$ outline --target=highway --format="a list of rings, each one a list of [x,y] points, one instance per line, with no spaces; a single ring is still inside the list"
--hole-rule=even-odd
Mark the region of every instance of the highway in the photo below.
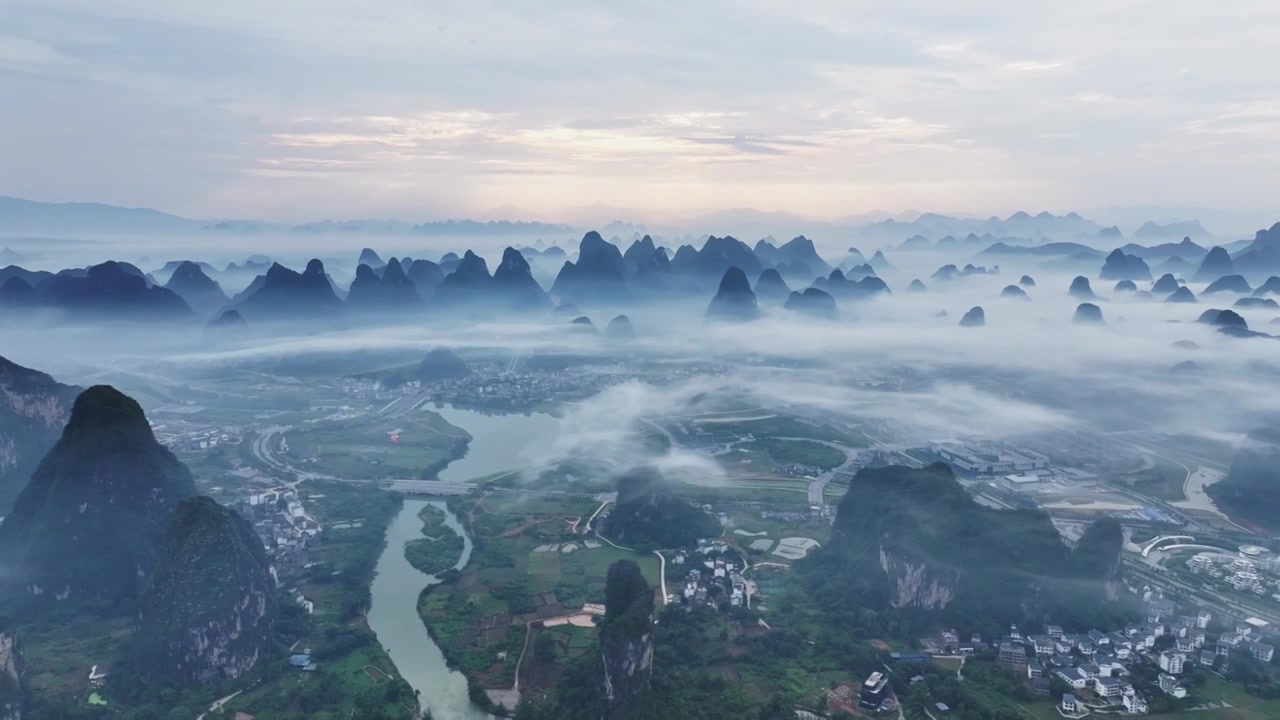
[[[659,551],[654,550],[654,554],[658,556],[660,560],[660,569],[659,573],[660,577],[660,583],[662,604],[665,608],[668,602],[668,592],[665,577],[665,567],[666,563],[665,556]]]

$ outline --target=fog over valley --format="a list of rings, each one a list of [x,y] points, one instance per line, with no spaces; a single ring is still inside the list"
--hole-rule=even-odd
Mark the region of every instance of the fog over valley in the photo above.
[[[21,0],[0,4],[0,605],[0,720],[906,720],[1280,720],[1280,173],[1276,2],[839,2],[820,0],[441,2]]]

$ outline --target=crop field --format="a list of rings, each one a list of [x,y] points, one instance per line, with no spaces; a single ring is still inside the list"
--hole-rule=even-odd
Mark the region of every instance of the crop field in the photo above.
[[[658,558],[612,547],[595,536],[578,533],[596,507],[592,501],[500,499],[492,497],[455,502],[454,509],[470,524],[475,547],[469,565],[458,575],[424,592],[419,601],[419,613],[452,664],[477,677],[488,688],[510,687],[529,623],[578,614],[586,603],[603,603],[605,581],[609,566],[621,559],[633,559],[656,588],[658,581]],[[560,662],[569,660],[594,641],[595,629],[560,626],[538,632],[555,632]],[[533,676],[553,680],[559,671],[542,667]]]
[[[464,431],[449,425],[436,413],[421,413],[411,417],[354,419],[309,425],[290,431],[285,438],[290,456],[300,469],[313,465],[323,467],[325,473],[347,479],[373,479],[389,477],[417,478],[433,475],[435,470],[461,453],[469,437]]]

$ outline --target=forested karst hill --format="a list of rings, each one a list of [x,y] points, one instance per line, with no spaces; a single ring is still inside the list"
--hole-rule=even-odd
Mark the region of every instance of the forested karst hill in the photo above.
[[[275,582],[263,544],[245,518],[206,497],[198,497],[179,504],[164,540],[154,572],[150,576],[140,596],[136,630],[131,642],[132,675],[144,684],[159,684],[165,687],[203,685],[220,680],[240,678],[275,650],[273,627],[278,612]]]
[[[156,440],[139,404],[110,386],[94,386],[75,400],[70,419],[56,445],[49,451],[14,504],[14,510],[0,526],[0,560],[12,573],[0,592],[0,603],[43,606],[66,601],[109,607],[135,600],[145,577],[154,567],[162,539],[178,503],[196,494],[191,472]]]
[[[992,627],[1053,617],[1062,624],[1087,623],[1098,613],[1107,612],[1107,599],[1113,595],[1122,538],[1114,521],[1102,521],[1090,530],[1075,551],[1064,543],[1045,512],[1026,510],[997,510],[980,505],[969,496],[945,464],[935,464],[922,469],[894,466],[860,470],[839,506],[829,545],[796,567],[820,602],[836,607],[880,610],[895,609],[908,621],[924,628],[946,622],[967,627]]]

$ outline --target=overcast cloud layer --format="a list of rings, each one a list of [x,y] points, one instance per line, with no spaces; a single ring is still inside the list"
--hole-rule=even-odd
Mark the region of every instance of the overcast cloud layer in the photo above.
[[[1280,5],[1272,0],[1082,0],[1070,3],[1011,0],[876,2],[832,0],[674,2],[662,0],[504,2],[499,0],[223,0],[206,4],[153,0],[0,0],[0,193],[46,200],[90,200],[150,206],[195,216],[284,219],[389,214],[418,218],[460,215],[570,219],[596,201],[666,219],[708,208],[747,207],[833,217],[879,208],[999,212],[1138,204],[1197,204],[1240,209],[1271,208],[1280,179],[1280,55],[1268,51],[1280,30]]]

